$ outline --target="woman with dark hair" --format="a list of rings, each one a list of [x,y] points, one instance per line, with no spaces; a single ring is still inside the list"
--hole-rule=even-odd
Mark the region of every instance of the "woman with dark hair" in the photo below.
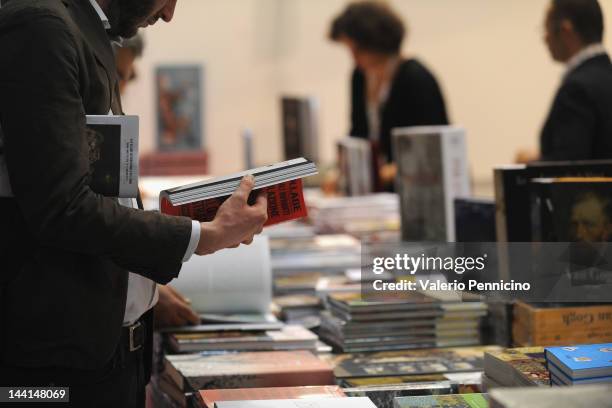
[[[384,3],[379,1],[361,1],[349,4],[346,8],[332,23],[329,35],[330,39],[346,46],[351,52],[356,66],[352,74],[351,103],[351,125],[350,136],[370,139],[378,148],[379,154],[378,161],[381,165],[379,171],[380,180],[386,188],[392,187],[396,169],[393,160],[391,137],[391,129],[398,127],[449,124],[443,97],[435,77],[422,63],[415,59],[402,57],[400,52],[406,29],[400,17]]]

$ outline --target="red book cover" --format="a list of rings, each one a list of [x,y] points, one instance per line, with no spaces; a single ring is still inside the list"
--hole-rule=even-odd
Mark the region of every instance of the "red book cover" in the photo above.
[[[252,197],[259,191],[264,191],[268,201],[268,220],[264,226],[276,224],[287,221],[301,218],[307,216],[307,210],[304,200],[302,179],[296,179],[268,187],[255,191]],[[218,209],[229,196],[224,196],[211,199],[189,203],[183,205],[173,206],[167,198],[162,198],[160,205],[161,212],[169,215],[186,216],[201,222],[208,222],[213,220]]]
[[[339,386],[303,386],[301,387],[281,387],[259,388],[223,389],[208,390],[200,391],[198,396],[202,404],[207,408],[214,408],[216,402],[223,401],[267,400],[284,399],[323,398],[330,398],[347,397]]]

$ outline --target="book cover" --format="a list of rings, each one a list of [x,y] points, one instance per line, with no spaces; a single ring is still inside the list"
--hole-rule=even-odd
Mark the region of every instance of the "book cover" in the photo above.
[[[345,398],[335,398],[311,399],[304,401],[298,399],[268,400],[263,401],[259,400],[249,401],[223,401],[216,404],[216,408],[377,408],[368,398],[362,397],[347,397]]]
[[[340,174],[339,187],[340,192],[350,197],[369,195],[375,191],[375,172],[377,168],[373,163],[372,146],[369,140],[353,137],[348,137],[341,140],[337,143],[338,157],[338,166]]]
[[[505,386],[515,386],[519,385],[530,386],[548,386],[550,383],[549,373],[546,367],[546,361],[544,355],[544,349],[541,347],[527,347],[525,348],[513,348],[487,352],[484,358],[484,371],[486,375],[496,382]]]
[[[545,353],[547,361],[555,365],[564,374],[571,379],[584,379],[598,377],[612,377],[612,343],[597,344],[546,348]]]
[[[474,394],[441,395],[401,397],[395,400],[395,408],[420,408],[433,407],[456,408],[488,408],[488,403],[485,394],[472,393]]]
[[[612,407],[612,401],[609,396],[612,395],[612,385],[592,385],[588,386],[569,387],[559,388],[511,388],[490,390],[489,397],[491,408],[544,408],[577,407],[589,407],[608,408]]]
[[[300,351],[290,352],[278,351],[276,352],[246,352],[233,354],[209,355],[194,354],[165,356],[177,371],[180,371],[193,390],[224,388],[241,388],[283,386],[335,385],[333,371],[329,365],[308,351]]]
[[[289,399],[336,398],[342,398],[346,396],[340,387],[336,386],[305,386],[301,387],[280,387],[258,388],[227,389],[205,390],[198,392],[199,400],[204,404],[206,408],[214,408],[216,402],[225,401],[264,400]]]
[[[312,161],[302,158],[283,162],[248,170],[230,175],[210,179],[161,191],[159,198],[161,211],[173,215],[183,215],[202,222],[214,219],[215,214],[224,201],[234,193],[239,186],[244,176],[249,175],[254,176],[254,187],[248,202],[253,204],[257,194],[262,193],[268,198],[268,220],[266,225],[270,225],[307,216],[307,211],[303,195],[302,178],[317,174],[317,167]]]
[[[581,161],[545,162],[533,163],[527,166],[523,165],[501,166],[495,168],[494,173],[496,212],[496,233],[498,242],[528,242],[532,241],[531,235],[532,231],[530,216],[530,198],[529,181],[534,178],[551,177],[597,177],[612,176],[612,161],[606,160],[598,161]]]
[[[402,384],[384,385],[363,387],[345,388],[344,391],[348,396],[355,397],[367,397],[379,408],[393,408],[395,399],[401,397],[423,395],[430,395],[449,394],[453,393],[453,385],[448,381],[440,381],[438,382],[425,382],[410,384]]]
[[[343,378],[389,376],[422,375],[456,372],[482,371],[484,352],[489,351],[500,350],[499,347],[491,346],[489,347],[473,347],[437,349],[426,349],[386,352],[358,355],[341,361],[337,366],[334,371],[338,378]]]
[[[455,242],[454,198],[470,196],[470,191],[465,134],[463,129],[446,126],[439,127],[418,127],[393,129],[394,161],[398,164],[397,189],[401,200],[402,240],[409,241]]]
[[[317,336],[313,333],[301,326],[293,325],[288,325],[278,330],[256,331],[229,331],[194,333],[178,333],[170,336],[170,346],[172,350],[178,353],[220,350],[222,351],[247,350],[255,351],[260,350],[270,351],[279,350],[315,349]]]
[[[495,202],[491,199],[467,198],[456,198],[454,202],[456,242],[472,242],[477,243],[492,242],[496,242],[495,219]]]
[[[89,185],[94,192],[109,197],[135,198],[138,194],[138,178],[139,170],[138,151],[139,121],[137,116],[99,115],[86,115],[86,133],[89,150],[90,176]]]
[[[300,157],[307,157],[316,162],[318,159],[318,122],[317,118],[318,108],[318,103],[314,98],[294,97],[285,96],[281,98],[282,124],[283,136],[285,159],[288,160]]]
[[[297,179],[261,189],[268,201],[268,219],[265,226],[272,225],[291,220],[302,218],[307,216],[307,208],[304,200],[302,180]],[[208,222],[213,220],[219,208],[229,196],[223,196],[181,205],[173,206],[167,198],[161,198],[161,212],[167,214],[185,216],[201,222]],[[250,202],[254,202],[254,198],[258,192],[258,191],[251,195]]]

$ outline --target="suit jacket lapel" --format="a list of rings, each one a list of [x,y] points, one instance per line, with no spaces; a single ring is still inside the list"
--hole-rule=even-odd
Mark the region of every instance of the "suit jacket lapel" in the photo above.
[[[108,77],[112,95],[111,108],[114,114],[122,114],[120,99],[118,95],[118,82],[116,70],[115,57],[111,44],[111,41],[101,22],[100,18],[88,0],[62,0],[68,7],[68,9],[74,21],[79,28],[87,42],[93,51],[96,58],[103,67]]]

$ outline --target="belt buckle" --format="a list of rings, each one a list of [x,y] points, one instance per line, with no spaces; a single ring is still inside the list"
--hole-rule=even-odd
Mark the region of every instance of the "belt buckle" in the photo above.
[[[142,346],[142,344],[134,345],[134,331],[142,325],[140,321],[138,321],[133,325],[129,327],[129,348],[130,352],[136,351],[140,349]]]

